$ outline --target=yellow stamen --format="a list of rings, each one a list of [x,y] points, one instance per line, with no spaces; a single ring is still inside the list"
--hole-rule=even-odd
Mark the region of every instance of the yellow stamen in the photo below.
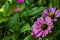
[[[49,15],[49,17],[54,18],[55,17],[53,12],[50,12]]]

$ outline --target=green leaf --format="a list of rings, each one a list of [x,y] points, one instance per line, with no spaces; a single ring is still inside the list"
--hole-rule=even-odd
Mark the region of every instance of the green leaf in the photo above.
[[[14,33],[11,37],[12,40],[17,40],[18,38],[19,33],[18,35],[18,33]]]
[[[9,36],[5,36],[3,40],[10,40],[12,38]]]
[[[18,22],[19,17],[19,13],[16,13],[15,15],[9,18],[10,23],[13,24],[18,24],[15,22]]]
[[[12,3],[12,0],[7,0],[11,3]]]
[[[9,16],[13,13],[15,8],[16,8],[16,3],[12,3],[14,4],[9,4],[8,8],[4,10],[6,11],[5,12],[3,16],[7,17],[8,16]]]
[[[28,15],[30,16],[33,15],[40,13],[41,15],[40,11],[41,12],[46,8],[42,6],[42,7],[32,9],[29,13]]]
[[[8,21],[8,18],[0,17],[0,23]]]
[[[20,30],[21,33],[27,31],[31,30],[30,24],[29,23],[25,23],[27,24],[24,24]]]
[[[8,29],[13,32],[13,30],[18,31],[19,31],[20,20],[19,17],[19,13],[16,13],[15,15],[9,18],[9,22],[7,26]]]
[[[24,17],[28,16],[27,13],[27,11],[23,11],[20,15],[20,17],[26,16]]]
[[[19,15],[24,16],[32,16],[38,14],[42,15],[41,14],[41,12],[47,7],[42,7],[44,6],[41,7],[37,8],[39,7],[31,8],[33,9],[26,11],[24,11]]]
[[[3,40],[17,40],[16,34],[14,32],[14,34],[7,36],[4,37]]]
[[[60,1],[60,0],[53,0],[53,4],[56,8],[60,9],[60,3],[59,5]]]
[[[60,34],[60,30],[56,30],[52,31],[53,32],[49,34],[45,37],[49,40],[54,40],[52,39],[56,40],[56,37]]]
[[[21,3],[19,7],[20,7],[20,11],[22,11],[26,9],[25,3]]]
[[[27,38],[26,36],[24,40],[36,40],[38,39],[30,35],[27,36]]]

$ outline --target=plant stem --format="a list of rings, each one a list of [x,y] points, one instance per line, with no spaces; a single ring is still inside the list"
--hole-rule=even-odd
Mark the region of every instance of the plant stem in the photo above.
[[[53,7],[53,1],[51,0],[49,0],[49,8]]]

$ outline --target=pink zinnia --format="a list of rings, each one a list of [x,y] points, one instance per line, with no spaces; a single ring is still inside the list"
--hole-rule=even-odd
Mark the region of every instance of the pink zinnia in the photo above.
[[[18,8],[15,8],[14,11],[17,12],[21,9]]]
[[[24,0],[17,0],[18,3],[20,3],[24,2]]]
[[[55,21],[53,22],[57,21],[57,18],[60,17],[60,10],[57,10],[54,6],[53,8],[49,8],[44,10],[42,14],[43,18],[44,17],[48,16],[51,17],[52,21]]]
[[[50,34],[53,27],[53,23],[50,17],[46,17],[46,18],[41,17],[37,19],[37,20],[33,25],[32,35],[36,37],[45,37],[49,32]]]

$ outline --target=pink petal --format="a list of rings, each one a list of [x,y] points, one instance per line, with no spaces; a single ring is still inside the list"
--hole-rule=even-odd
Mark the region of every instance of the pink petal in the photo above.
[[[40,32],[42,30],[38,29],[33,29],[34,34],[36,34]]]
[[[17,8],[14,8],[16,9],[13,11],[17,12],[21,9]]]
[[[20,3],[24,2],[24,0],[17,0],[18,3]]]
[[[52,21],[50,17],[46,17],[45,20],[47,24],[50,24]]]
[[[49,8],[49,12],[51,12],[55,13],[56,9],[54,6],[53,8]]]
[[[48,28],[49,27],[53,28],[53,23],[52,22],[48,24]]]
[[[48,34],[48,30],[45,30],[44,33],[47,34]]]
[[[42,37],[45,37],[45,33],[44,34],[43,32]]]
[[[57,10],[55,14],[56,16],[54,17],[60,17],[60,10]]]
[[[40,32],[40,33],[36,35],[36,37],[40,37],[42,35],[43,31]]]
[[[38,21],[41,25],[44,21],[43,17],[41,17],[37,19],[37,23]]]
[[[50,29],[49,33],[53,32],[51,31]]]
[[[34,24],[33,27],[34,28],[38,29],[40,27],[38,25]]]
[[[53,27],[48,27],[47,30],[51,30],[52,28]]]
[[[42,14],[43,17],[46,17],[47,16],[49,12],[48,13],[48,9],[45,9]]]
[[[53,27],[48,27],[48,29],[47,29],[50,34],[52,31],[51,32],[52,28]]]
[[[36,21],[35,23],[34,21],[34,24],[39,26],[40,24],[40,23]]]
[[[55,22],[59,19],[56,18],[54,18],[53,21]]]

